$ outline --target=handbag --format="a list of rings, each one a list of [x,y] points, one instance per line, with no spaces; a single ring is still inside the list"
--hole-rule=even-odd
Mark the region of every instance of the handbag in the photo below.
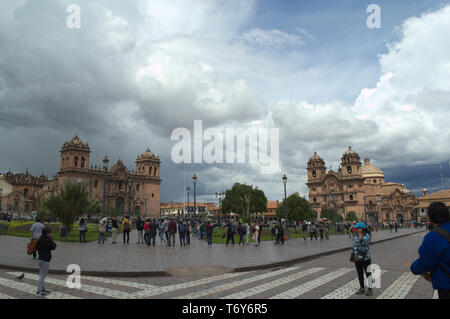
[[[353,250],[352,253],[351,253],[349,261],[352,262],[356,261],[355,260],[355,256]]]
[[[37,240],[32,239],[27,245],[27,254],[29,255],[34,254],[32,253],[36,251],[36,246]]]

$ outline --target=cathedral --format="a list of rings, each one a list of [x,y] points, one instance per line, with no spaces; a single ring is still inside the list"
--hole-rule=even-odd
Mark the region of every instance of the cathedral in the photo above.
[[[389,223],[396,222],[401,223],[408,220],[417,220],[417,208],[418,198],[402,184],[390,182],[386,183],[383,172],[369,161],[371,159],[365,159],[363,166],[358,154],[350,147],[342,156],[340,166],[337,172],[333,170],[327,170],[324,160],[315,152],[307,164],[307,182],[310,204],[318,213],[320,219],[320,213],[323,208],[333,208],[345,219],[348,212],[354,211],[359,220],[366,221],[371,224],[378,223]]]
[[[60,151],[60,169],[58,174],[45,184],[44,193],[48,194],[62,188],[67,182],[73,183],[82,182],[87,185],[88,194],[91,199],[96,199],[103,203],[103,197],[105,193],[106,208],[115,208],[118,216],[130,215],[156,217],[160,215],[160,158],[148,149],[136,159],[136,169],[129,170],[119,158],[113,166],[109,167],[109,159],[105,156],[102,167],[90,165],[90,155],[91,151],[88,143],[83,143],[77,135],[71,141],[64,143]]]

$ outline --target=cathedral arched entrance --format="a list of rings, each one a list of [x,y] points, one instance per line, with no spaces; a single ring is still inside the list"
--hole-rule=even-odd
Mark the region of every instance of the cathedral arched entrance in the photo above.
[[[404,219],[402,214],[397,214],[397,223],[403,223]]]
[[[124,199],[121,197],[115,199],[115,205],[118,216],[124,216]]]
[[[369,214],[369,224],[376,224],[378,222],[377,218],[377,214],[376,214],[372,213],[374,214]]]

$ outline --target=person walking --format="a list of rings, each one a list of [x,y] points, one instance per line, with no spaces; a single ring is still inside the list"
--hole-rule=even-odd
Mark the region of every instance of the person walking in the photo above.
[[[162,247],[164,241],[165,244],[167,244],[166,233],[164,230],[164,222],[162,221],[161,220],[158,226],[159,233],[160,239],[160,244]]]
[[[150,225],[151,223],[149,218],[148,217],[145,221],[144,226],[144,240],[147,246],[150,246]]]
[[[163,231],[165,235],[166,239],[167,245],[170,246],[170,241],[168,229],[169,221],[167,217],[164,218],[163,227]]]
[[[329,240],[329,230],[330,228],[328,222],[325,222],[324,225],[324,231],[325,239],[328,240]]]
[[[263,225],[264,226],[262,221],[260,221],[259,224],[258,231],[258,235],[257,239],[258,241],[258,245],[262,244],[261,243],[261,234],[263,229]]]
[[[226,245],[227,247],[230,241],[231,241],[233,245],[235,245],[234,236],[234,231],[235,233],[234,227],[235,227],[233,223],[230,221],[228,221],[226,228]]]
[[[398,231],[398,223],[395,223],[394,225],[395,233],[399,232]]]
[[[158,225],[155,219],[151,219],[153,220],[150,220],[150,223],[148,227],[149,231],[148,232],[148,236],[149,238],[147,244],[148,246],[153,245],[154,248],[155,246],[155,240],[157,233],[158,229]]]
[[[81,217],[78,223],[79,227],[78,226],[79,232],[79,239],[80,243],[83,242],[85,243],[86,241],[86,233],[88,229],[87,226],[86,219],[83,217]]]
[[[30,231],[31,240],[30,245],[30,250],[34,260],[37,256],[36,245],[42,234],[42,232],[45,227],[45,225],[41,223],[41,219],[40,217],[36,217],[35,223],[31,226]]]
[[[366,231],[367,227],[364,223],[360,222],[353,226],[355,233],[353,247],[353,251],[351,260],[353,260],[357,271],[360,288],[356,294],[360,295],[365,294],[372,297],[373,293],[371,277],[371,272],[368,271],[368,269],[371,264],[371,257],[369,249],[369,245],[371,240],[370,235]],[[369,286],[367,292],[365,291],[364,278],[364,272],[369,280]]]
[[[168,245],[171,246],[175,247],[175,238],[177,231],[177,225],[173,218],[172,217],[168,225],[169,241]],[[172,245],[171,243],[172,241]]]
[[[182,247],[186,245],[186,227],[184,223],[184,221],[180,221],[178,225],[178,235],[179,233],[180,246]]]
[[[191,222],[190,220],[186,220],[185,222],[186,230],[186,244],[190,246],[190,241],[192,227],[191,229]]]
[[[257,247],[259,245],[258,238],[259,230],[259,226],[257,222],[258,221],[254,221],[254,224],[252,237],[255,243],[255,247]]]
[[[245,225],[240,222],[238,224],[237,231],[239,235],[239,246],[242,242],[242,245],[245,245],[244,237],[246,233],[246,230]]]
[[[200,228],[199,226],[200,240],[203,240],[203,236],[205,231],[205,223],[201,223]]]
[[[248,223],[245,223],[246,233],[246,244],[249,245],[250,228],[250,227]]]
[[[45,279],[48,273],[49,268],[52,257],[51,251],[56,249],[57,245],[53,240],[53,235],[52,237],[51,229],[47,227],[44,227],[41,232],[41,235],[36,244],[36,248],[38,252],[38,261],[40,272],[38,284],[38,289],[36,293],[38,295],[44,297],[52,292],[45,288]]]
[[[102,243],[103,245],[106,237],[107,223],[107,219],[108,218],[104,217],[100,220],[99,225],[99,230],[98,228],[99,235],[98,244]]]
[[[117,243],[116,241],[119,230],[119,228],[118,223],[116,218],[113,218],[111,222],[112,234],[112,244],[116,244]]]
[[[306,240],[307,242],[307,238],[308,226],[306,219],[301,225],[302,232],[302,236],[305,242]]]
[[[139,216],[136,221],[136,228],[138,235],[138,240],[137,244],[144,243],[143,233],[144,231],[144,222],[141,218],[140,216]]]
[[[205,228],[205,231],[207,239],[208,246],[211,247],[212,245],[213,226],[210,221],[208,221]]]
[[[324,229],[323,222],[320,222],[318,227],[319,229],[320,236],[320,240],[324,240]]]
[[[419,257],[410,267],[411,272],[416,275],[421,275],[427,280],[431,282],[434,289],[438,291],[439,299],[450,299],[450,252],[449,248],[450,236],[450,216],[449,211],[445,204],[441,202],[432,202],[428,208],[428,217],[433,226],[433,230],[426,234],[419,249]]]
[[[285,230],[283,226],[283,225],[278,222],[277,237],[277,239],[276,243],[279,244],[284,245],[284,240]],[[282,222],[283,224],[283,221]]]
[[[132,223],[130,219],[129,221],[129,216],[126,216],[123,220],[121,226],[122,224],[123,234],[123,243],[129,244],[129,236],[131,229],[131,227]]]
[[[317,241],[317,229],[315,224],[313,223],[315,222],[311,223],[310,228],[310,240],[314,239],[313,238],[313,235]]]

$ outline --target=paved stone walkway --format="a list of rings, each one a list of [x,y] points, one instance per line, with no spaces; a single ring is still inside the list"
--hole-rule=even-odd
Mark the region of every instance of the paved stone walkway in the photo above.
[[[174,275],[217,274],[234,271],[247,271],[291,264],[319,256],[352,248],[352,240],[347,235],[331,236],[329,241],[294,239],[286,242],[284,246],[275,246],[272,241],[267,241],[256,247],[251,244],[247,246],[219,245],[207,246],[206,242],[192,238],[190,247],[169,247],[163,246],[149,247],[137,244],[137,232],[133,231],[130,237],[130,244],[126,245],[121,242],[113,245],[109,239],[104,245],[96,242],[82,244],[78,243],[57,242],[58,248],[54,251],[49,273],[66,273],[66,267],[70,264],[78,264],[85,275],[132,277],[170,274]],[[6,236],[0,236],[0,268],[37,272],[38,268],[37,261],[30,256],[26,254],[26,245],[29,239],[25,238]],[[397,233],[386,231],[374,232],[372,238],[373,243],[379,242],[419,232],[425,230],[401,229]]]

